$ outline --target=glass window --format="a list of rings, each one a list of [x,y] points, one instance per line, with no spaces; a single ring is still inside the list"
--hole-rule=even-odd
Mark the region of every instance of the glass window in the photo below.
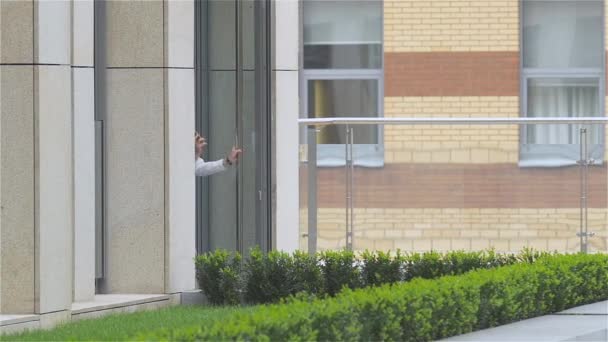
[[[376,116],[378,108],[378,81],[374,79],[351,79],[347,80],[308,80],[308,116],[317,118],[326,117],[363,117]],[[355,144],[378,144],[378,130],[371,126],[354,126],[353,140]],[[322,130],[319,134],[319,144],[344,144],[346,140],[343,126],[331,126]]]
[[[522,107],[523,115],[529,117],[578,117],[603,116],[604,61],[603,24],[603,1],[543,1],[523,0],[523,15],[522,26],[523,34]],[[546,124],[523,127],[520,155],[520,166],[541,166],[545,167],[575,165],[580,156],[580,125],[550,125]],[[604,128],[597,124],[595,127],[588,127],[589,148],[592,159],[603,160]]]
[[[322,0],[305,0],[303,4],[304,16],[304,40],[305,44],[337,44],[352,43],[381,44],[382,40],[382,1],[378,0],[338,0],[334,1]]]
[[[525,68],[601,68],[603,63],[602,22],[603,5],[602,1],[534,1],[526,0],[523,4],[523,59]]]
[[[303,7],[303,65],[302,78],[303,102],[303,115],[310,117],[372,117],[381,116],[383,92],[382,7],[382,1],[376,0],[331,1],[311,0],[303,0]],[[380,126],[354,126],[354,161],[355,165],[375,167],[383,165],[383,152]],[[345,135],[344,126],[333,126],[322,129],[318,138],[318,166],[336,166],[344,164],[344,151]]]
[[[378,69],[382,68],[382,46],[378,44],[369,45],[365,44],[344,44],[340,45],[322,44],[305,46],[304,51],[304,68],[309,69]]]

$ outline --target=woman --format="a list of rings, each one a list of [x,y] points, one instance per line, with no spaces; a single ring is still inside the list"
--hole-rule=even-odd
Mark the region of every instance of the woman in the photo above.
[[[209,162],[205,162],[201,157],[203,153],[204,148],[207,144],[206,139],[202,137],[196,131],[195,136],[195,158],[196,162],[195,167],[195,176],[207,176],[224,171],[230,166],[237,162],[242,150],[235,147],[233,147],[231,151],[226,158],[215,161]]]

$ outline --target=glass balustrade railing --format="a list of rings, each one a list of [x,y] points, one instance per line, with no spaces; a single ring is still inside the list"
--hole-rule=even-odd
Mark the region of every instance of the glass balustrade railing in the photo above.
[[[424,251],[477,250],[492,248],[498,251],[515,252],[525,247],[560,252],[608,252],[608,179],[606,133],[606,118],[587,118],[523,119],[519,118],[477,119],[432,118],[424,119],[345,119],[301,119],[300,175],[300,248],[311,251],[331,249]]]

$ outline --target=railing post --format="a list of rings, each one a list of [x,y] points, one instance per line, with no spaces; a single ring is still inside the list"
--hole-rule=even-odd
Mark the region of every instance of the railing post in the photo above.
[[[353,174],[354,170],[353,153],[353,130],[350,125],[346,125],[345,148],[345,183],[346,187],[345,200],[346,200],[345,207],[346,220],[345,233],[345,242],[347,250],[352,250],[353,246],[353,228],[352,230],[353,222]]]
[[[350,184],[350,201],[349,205],[350,211],[350,229],[349,233],[350,241],[349,239],[350,245],[350,250],[352,250],[354,245],[354,155],[353,151],[354,145],[354,129],[355,128],[351,127],[350,138],[349,144],[351,161],[350,162],[350,176],[349,180]]]
[[[588,254],[588,238],[595,235],[594,233],[588,231],[588,181],[589,165],[594,164],[593,160],[589,158],[587,128],[580,128],[580,159],[578,163],[580,167],[580,224],[579,232],[577,234],[580,238],[580,247],[581,253]]]
[[[317,128],[314,126],[308,126],[307,130],[308,148],[307,154],[308,160],[308,250],[309,254],[313,255],[316,253],[317,243]]]
[[[579,231],[577,235],[580,239],[580,249],[581,253],[586,253],[586,250],[584,234],[584,220],[585,216],[584,214],[584,210],[586,199],[586,193],[584,183],[585,183],[584,179],[585,175],[584,173],[584,169],[586,162],[585,149],[584,142],[586,139],[586,129],[582,127],[579,131],[579,146],[580,148],[578,165],[579,163],[579,191],[580,195],[579,202],[580,200],[579,207],[580,211],[579,218]]]

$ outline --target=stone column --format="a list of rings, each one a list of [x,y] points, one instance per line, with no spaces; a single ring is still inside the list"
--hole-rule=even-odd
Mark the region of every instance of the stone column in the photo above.
[[[195,287],[193,259],[195,255],[195,187],[193,147],[195,100],[194,59],[194,0],[167,0],[165,4],[165,98],[166,102],[164,119],[166,124],[165,133],[166,158],[165,163],[165,213],[166,219],[165,234],[166,238],[165,251],[165,276],[166,292],[171,293],[194,289]]]
[[[164,117],[163,22],[163,1],[116,1],[106,1],[107,86],[106,141],[106,234],[106,271],[103,292],[108,293],[164,293],[165,218],[164,205],[165,190],[164,177],[165,154],[164,141],[165,124]]]
[[[72,1],[72,15],[73,19],[72,34],[72,65],[73,95],[74,176],[74,301],[88,301],[93,300],[95,293],[95,144],[94,60],[94,0],[89,0]]]
[[[104,293],[172,293],[194,288],[194,271],[193,260],[195,252],[194,169],[193,141],[194,127],[194,3],[190,1],[108,1],[107,6],[107,118],[107,155],[106,195],[107,199],[107,266]]]
[[[298,173],[299,165],[298,154],[299,148],[298,125],[297,121],[299,117],[299,67],[298,56],[300,43],[299,16],[299,1],[287,0],[272,1],[274,6],[273,45],[274,56],[273,63],[274,84],[275,94],[274,115],[276,122],[276,202],[276,248],[280,250],[291,251],[298,249],[299,241],[299,188]]]
[[[1,146],[0,187],[0,313],[33,313],[35,309],[35,270],[34,179],[34,77],[33,38],[34,22],[32,1],[1,1],[0,6],[0,108],[1,115],[0,128]]]
[[[1,196],[2,278],[0,282],[2,296],[1,313],[36,313],[67,312],[72,302],[73,202],[71,80],[71,1],[1,1],[2,21],[2,71],[1,80],[2,90],[1,121],[2,151]]]

